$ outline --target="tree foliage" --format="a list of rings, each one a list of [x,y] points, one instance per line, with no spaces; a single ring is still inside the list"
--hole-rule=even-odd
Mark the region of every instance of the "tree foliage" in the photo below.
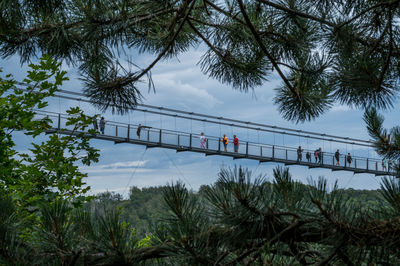
[[[37,220],[34,224],[25,222],[25,217],[18,213],[11,198],[0,195],[0,207],[2,211],[1,215],[3,219],[0,223],[0,265],[123,265],[137,265],[142,261],[152,258],[163,257],[164,251],[163,247],[149,247],[150,238],[139,239],[131,225],[121,220],[118,210],[104,206],[99,206],[94,209],[74,208],[69,200],[57,199],[53,202],[40,205]]]
[[[164,244],[168,244],[174,257],[180,264],[201,265],[310,265],[361,265],[365,264],[394,265],[399,263],[400,255],[397,236],[399,228],[399,179],[385,179],[381,186],[382,197],[386,200],[383,205],[365,206],[364,202],[357,204],[336,186],[329,188],[326,180],[320,178],[309,186],[294,181],[287,168],[278,168],[274,169],[274,180],[271,184],[264,177],[260,176],[252,180],[251,171],[242,168],[224,169],[220,172],[218,181],[212,186],[204,189],[206,201],[202,203],[191,195],[181,182],[169,187],[165,192],[165,200],[172,212],[168,216],[164,227],[158,233],[159,241]]]
[[[398,240],[400,184],[398,180],[385,178],[379,191],[340,190],[335,186],[330,188],[322,177],[308,186],[294,181],[287,168],[275,168],[272,182],[262,176],[254,178],[246,168],[221,169],[217,182],[210,186],[202,186],[198,193],[187,190],[181,182],[164,187],[144,189],[132,188],[130,199],[123,200],[118,194],[103,193],[82,208],[74,208],[69,200],[58,199],[51,203],[47,202],[39,203],[37,219],[33,222],[26,219],[26,214],[17,211],[14,200],[4,195],[0,195],[0,265],[136,265],[140,264],[183,265],[250,265],[324,264],[339,265],[360,265],[364,264],[393,265],[399,262]],[[147,228],[146,238],[136,230],[137,216],[128,214],[138,212],[138,208],[145,213]],[[159,197],[163,192],[164,200]],[[154,220],[158,221],[154,227]]]
[[[13,194],[13,199],[17,201],[20,207],[33,207],[42,201],[52,201],[58,198],[73,198],[81,195],[88,191],[89,187],[84,186],[83,178],[88,175],[79,171],[79,163],[87,165],[97,161],[99,155],[97,150],[90,146],[88,137],[83,134],[64,136],[53,134],[43,141],[34,141],[28,152],[19,152],[15,150],[15,131],[24,131],[18,134],[23,134],[37,140],[39,135],[51,129],[52,120],[48,117],[41,117],[37,115],[37,111],[46,107],[48,98],[54,95],[63,81],[67,80],[65,72],[60,70],[60,63],[45,56],[38,65],[31,64],[27,76],[23,81],[26,86],[14,80],[10,75],[0,79],[0,168],[0,193]],[[71,116],[66,125],[73,125],[73,132],[84,131],[92,122],[92,118],[87,116],[78,108],[71,108],[67,111]]]
[[[384,117],[378,113],[375,108],[371,108],[365,111],[364,120],[367,126],[367,129],[374,142],[375,149],[379,155],[381,155],[388,163],[391,168],[395,170],[397,178],[400,178],[400,127],[396,126],[388,130],[383,126],[384,121]]]
[[[326,0],[316,1],[294,0],[217,1],[205,0],[160,1],[152,0],[140,1],[136,0],[98,1],[81,0],[77,1],[64,0],[38,1],[25,0],[13,1],[7,0],[1,2],[0,15],[0,53],[3,58],[18,54],[24,63],[41,53],[49,54],[79,67],[86,85],[85,91],[96,105],[104,110],[110,108],[114,111],[125,112],[128,108],[136,105],[141,99],[138,82],[146,78],[152,88],[151,70],[160,60],[177,56],[200,45],[206,49],[199,63],[205,74],[244,92],[261,85],[275,72],[282,79],[282,85],[277,89],[275,101],[284,118],[298,122],[312,120],[328,110],[336,102],[359,108],[374,107],[383,109],[391,107],[398,94],[399,76],[399,6],[400,0],[380,1],[352,1]],[[147,65],[139,65],[129,55],[130,49],[154,55],[153,61]],[[127,59],[127,64],[119,62]]]

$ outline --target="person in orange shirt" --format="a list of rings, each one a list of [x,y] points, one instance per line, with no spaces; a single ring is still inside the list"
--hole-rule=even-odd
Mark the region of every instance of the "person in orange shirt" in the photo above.
[[[227,146],[229,141],[227,137],[226,138],[226,134],[224,134],[224,136],[221,141],[224,145],[224,151],[227,152]]]

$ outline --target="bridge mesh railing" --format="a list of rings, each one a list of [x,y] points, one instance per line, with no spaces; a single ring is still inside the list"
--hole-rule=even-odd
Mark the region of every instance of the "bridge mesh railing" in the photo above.
[[[388,172],[392,171],[390,165],[383,166],[381,160],[377,159],[353,156],[350,164],[348,163],[346,155],[341,154],[339,160],[338,166],[336,160],[334,153],[322,152],[321,159],[315,158],[314,151],[304,149],[301,158],[298,158],[297,150],[296,148],[265,144],[241,141],[239,145],[238,152],[234,152],[234,147],[231,140],[227,146],[227,153],[233,156],[244,157],[253,156],[253,159],[268,160],[273,159],[277,161],[282,160],[282,161],[296,164],[300,162],[316,167],[333,166],[344,167],[353,170],[360,170],[383,171]],[[143,127],[140,133],[140,140],[137,134],[138,125],[132,125],[111,121],[106,121],[106,125],[104,129],[104,134],[100,134],[99,119],[97,123],[98,134],[102,136],[117,139],[121,141],[138,140],[156,144],[167,144],[176,146],[179,149],[201,149],[200,140],[200,135],[170,130],[165,130],[157,128]],[[45,117],[52,119],[51,125],[54,129],[74,131],[74,125],[67,125],[69,115],[44,111],[38,111],[36,117],[39,119]],[[206,136],[207,140],[204,151],[225,153],[224,146],[220,138],[213,136]],[[311,156],[310,161],[305,157],[308,151]],[[90,128],[95,128],[93,124]]]

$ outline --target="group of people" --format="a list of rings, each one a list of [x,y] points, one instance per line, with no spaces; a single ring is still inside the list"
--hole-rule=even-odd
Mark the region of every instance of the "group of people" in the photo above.
[[[93,127],[97,132],[100,128],[100,133],[104,135],[106,122],[102,116],[100,120],[98,127],[97,118],[93,118]],[[322,160],[323,156],[321,147],[320,147],[314,151],[315,164],[316,163],[322,164]],[[382,161],[382,171],[390,171],[392,167],[392,161],[384,159]],[[204,149],[208,149],[208,145],[207,140],[203,132],[201,132],[200,139],[200,148]],[[234,152],[238,153],[239,147],[239,140],[236,135],[233,135],[232,141],[233,141]],[[228,137],[224,134],[221,140],[224,146],[224,151],[227,152],[227,148],[229,141]],[[297,160],[298,162],[302,161],[303,154],[303,150],[300,145],[297,150]],[[338,148],[334,155],[336,162],[336,166],[340,166],[340,151]],[[136,133],[139,140],[141,135],[141,130],[144,128],[150,128],[152,127],[140,125],[139,123]],[[352,161],[352,157],[349,152],[345,158],[345,162],[347,162],[347,166],[351,166]],[[311,163],[311,154],[308,150],[305,155],[307,162]]]
[[[207,145],[207,140],[203,132],[201,132],[200,137],[200,148],[204,149],[208,148]],[[234,152],[236,152],[237,153],[239,149],[239,140],[236,135],[233,135],[232,141],[233,139]],[[227,148],[229,141],[228,137],[224,134],[221,140],[224,146],[224,151],[227,152]]]
[[[96,117],[94,117],[93,120],[93,127],[96,132],[100,130],[100,133],[104,135],[105,131],[105,128],[106,122],[104,118],[105,117],[101,117],[100,121],[98,126],[98,121]],[[148,126],[144,126],[140,124],[139,124],[136,132],[137,136],[137,137],[140,141],[141,132],[143,128],[152,128]]]
[[[104,136],[105,128],[106,120],[105,122],[104,117],[101,117],[100,121],[99,125],[100,123],[100,130],[101,134],[103,134]],[[97,121],[97,119],[95,116],[93,119],[93,127],[95,131],[98,131],[99,129]]]
[[[314,153],[315,163],[319,163],[321,164],[323,160],[322,161],[322,157],[323,159],[322,148],[320,147],[314,151]],[[302,161],[302,158],[303,150],[301,146],[299,146],[297,150],[297,162]],[[336,166],[340,166],[340,151],[338,148],[334,155],[334,157],[336,161]],[[348,165],[349,166],[350,166],[352,162],[352,158],[350,153],[348,153],[345,159]],[[311,154],[308,150],[306,153],[306,156],[307,162],[311,162]]]

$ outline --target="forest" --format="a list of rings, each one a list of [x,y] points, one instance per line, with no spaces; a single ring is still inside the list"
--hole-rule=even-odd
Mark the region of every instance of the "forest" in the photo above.
[[[133,225],[139,238],[144,238],[152,232],[156,228],[157,223],[161,223],[168,213],[169,209],[164,200],[164,193],[168,188],[167,186],[151,187],[147,187],[139,188],[134,186],[129,189],[129,199],[123,199],[122,195],[114,192],[104,192],[96,195],[96,199],[89,203],[88,206],[94,206],[111,205],[120,210],[120,215],[123,220]],[[386,203],[381,190],[360,190],[350,188],[339,190],[350,203],[363,208],[378,209],[383,208]],[[201,200],[205,200],[205,191],[211,188],[207,185],[202,185],[198,191],[189,191],[190,195]],[[271,182],[266,185],[271,185]]]

